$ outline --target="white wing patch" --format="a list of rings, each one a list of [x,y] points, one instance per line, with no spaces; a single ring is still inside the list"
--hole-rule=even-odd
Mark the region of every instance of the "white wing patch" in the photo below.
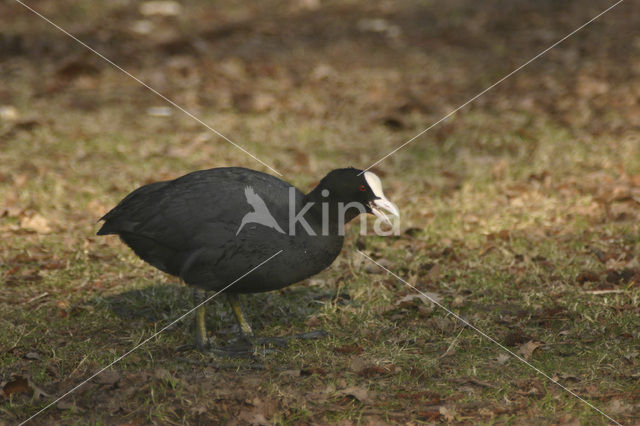
[[[377,175],[371,172],[367,171],[364,174],[365,179],[375,196],[381,198],[385,198],[383,193],[381,180]]]

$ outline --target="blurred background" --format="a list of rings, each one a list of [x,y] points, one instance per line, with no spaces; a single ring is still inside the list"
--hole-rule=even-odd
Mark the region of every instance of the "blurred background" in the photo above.
[[[548,1],[454,1],[443,4],[429,1],[375,2],[300,0],[251,3],[216,1],[129,1],[101,2],[40,0],[28,3],[45,16],[306,189],[330,169],[345,166],[366,167],[603,10],[608,2]],[[51,189],[57,200],[45,208],[76,211],[83,218],[87,211],[63,206],[81,192],[96,218],[121,195],[145,181],[171,178],[193,169],[235,165],[270,171],[16,2],[6,1],[1,5],[0,66],[0,125],[3,148],[1,182]],[[376,167],[379,174],[390,173],[390,185],[398,187],[397,179],[412,183],[408,196],[416,197],[457,186],[467,178],[494,175],[519,177],[578,172],[570,165],[579,165],[580,173],[602,169],[639,171],[638,134],[640,115],[638,9],[626,3],[576,35]],[[10,190],[4,200],[23,197]],[[107,189],[109,198],[94,196]]]

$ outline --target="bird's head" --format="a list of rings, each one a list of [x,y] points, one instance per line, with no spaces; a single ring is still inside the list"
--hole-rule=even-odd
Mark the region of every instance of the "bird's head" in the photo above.
[[[346,206],[350,205],[354,207],[347,212],[346,222],[358,215],[357,210],[358,206],[362,206],[364,212],[373,214],[388,224],[393,224],[385,212],[397,217],[399,217],[399,211],[396,205],[386,198],[383,192],[380,178],[372,172],[359,170],[354,168],[346,168],[333,170],[326,176],[322,180],[314,192],[320,190],[322,198],[332,202],[342,203]]]

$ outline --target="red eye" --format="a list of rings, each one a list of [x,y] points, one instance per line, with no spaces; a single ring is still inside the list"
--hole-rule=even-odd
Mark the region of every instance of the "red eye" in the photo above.
[[[360,187],[360,191],[366,191],[366,189],[365,185],[361,185]]]

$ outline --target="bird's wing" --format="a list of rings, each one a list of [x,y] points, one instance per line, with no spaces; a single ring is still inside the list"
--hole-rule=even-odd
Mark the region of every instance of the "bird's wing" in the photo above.
[[[136,190],[105,216],[107,230],[116,233],[126,232],[132,234],[148,237],[176,250],[184,250],[201,245],[205,239],[209,240],[209,244],[213,244],[212,239],[223,242],[233,237],[237,226],[235,219],[238,215],[236,206],[244,202],[240,187],[221,192],[220,188],[230,187],[219,184],[213,185],[205,179],[186,179],[181,182],[165,182],[146,186]]]
[[[287,191],[288,185],[274,177],[242,169],[214,169],[191,173],[173,181],[153,183],[140,188],[131,193],[103,218],[105,222],[101,234],[126,232],[132,234],[152,238],[162,244],[177,250],[184,250],[226,243],[234,238],[243,214],[248,213],[250,208],[247,203],[257,212],[263,212],[267,209],[264,201],[256,192],[255,187],[259,191],[281,192]],[[287,214],[287,204],[279,204],[268,198],[274,213]],[[254,180],[247,183],[247,175]]]

